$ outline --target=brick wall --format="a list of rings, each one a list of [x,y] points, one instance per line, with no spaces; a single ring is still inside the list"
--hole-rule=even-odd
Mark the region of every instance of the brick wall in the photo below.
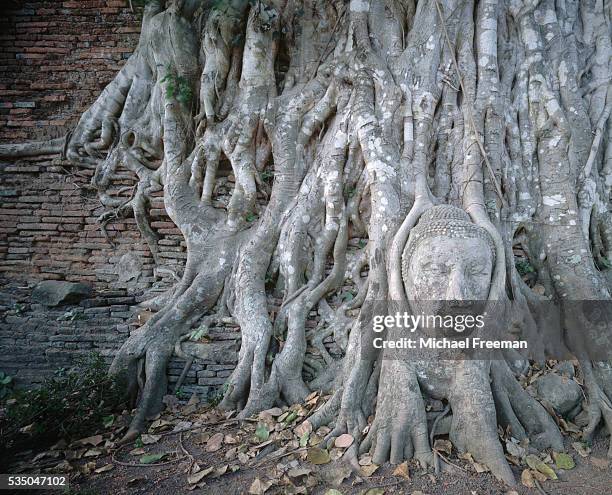
[[[149,249],[141,239],[132,218],[107,226],[108,239],[100,229],[97,218],[103,211],[95,194],[88,186],[92,172],[74,167],[56,157],[41,157],[0,164],[0,357],[0,367],[13,375],[23,384],[36,383],[57,367],[67,366],[76,355],[95,350],[109,356],[121,345],[133,325],[132,303],[144,299],[143,292],[157,286],[162,289],[171,283],[167,272],[156,278]],[[139,19],[129,10],[126,0],[34,1],[0,1],[0,144],[61,137],[76,124],[81,114],[113,78],[138,43]],[[86,282],[97,290],[93,298],[73,307],[62,307],[50,310],[30,302],[29,295],[36,282],[47,279]],[[162,197],[156,197],[151,206],[152,226],[161,235],[160,256],[166,266],[180,273],[186,256],[183,238],[165,214]],[[207,358],[208,351],[200,349],[202,356],[192,367],[185,383],[189,390],[198,390],[206,395],[213,394],[233,366],[231,352],[220,359]],[[184,362],[175,358],[169,366],[170,381],[176,381]],[[220,341],[236,341],[235,330],[215,330]]]
[[[129,9],[125,0],[55,1],[13,2],[20,7],[10,9],[11,2],[2,2],[0,21],[0,85],[0,143],[11,143],[60,137],[76,124],[81,114],[95,99],[116,74],[137,44],[139,33],[139,19]],[[96,219],[104,211],[88,184],[93,172],[74,167],[54,157],[41,157],[11,163],[0,163],[0,275],[29,280],[52,279],[87,282],[100,289],[109,288],[142,290],[157,282],[168,282],[153,276],[153,265],[149,250],[141,240],[132,218],[109,225],[107,240]],[[161,244],[161,258],[179,270],[186,256],[180,233],[169,221],[163,209],[162,198],[153,203],[153,225],[165,238]],[[132,267],[135,276],[127,280],[126,267]]]
[[[0,138],[1,142],[62,136],[77,121],[80,113],[91,104],[105,85],[112,80],[117,71],[132,52],[138,40],[139,22],[127,7],[127,0],[36,1],[4,0],[0,4],[0,89]]]

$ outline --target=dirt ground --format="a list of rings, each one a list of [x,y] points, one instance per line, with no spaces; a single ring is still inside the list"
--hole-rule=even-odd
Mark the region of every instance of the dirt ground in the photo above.
[[[317,445],[325,431],[308,432],[300,416],[308,414],[306,409],[281,410],[241,423],[212,411],[202,414],[195,405],[181,405],[162,415],[138,441],[120,446],[117,441],[124,432],[129,416],[118,416],[111,426],[90,437],[72,443],[60,442],[48,450],[17,452],[0,471],[7,473],[68,473],[71,480],[69,495],[144,494],[205,494],[236,495],[241,494],[384,495],[400,494],[423,495],[493,495],[540,494],[601,495],[612,494],[612,465],[606,457],[609,438],[599,437],[585,458],[572,445],[573,439],[567,438],[566,450],[576,464],[572,470],[562,470],[552,464],[559,480],[542,480],[535,488],[528,488],[520,482],[525,465],[513,465],[518,482],[516,487],[508,488],[498,482],[487,472],[477,473],[474,463],[452,451],[444,454],[448,460],[447,471],[439,474],[421,469],[416,463],[407,463],[399,473],[396,466],[384,465],[377,468],[367,456],[361,456],[362,471],[354,473],[338,459],[345,449],[333,447],[321,457]]]

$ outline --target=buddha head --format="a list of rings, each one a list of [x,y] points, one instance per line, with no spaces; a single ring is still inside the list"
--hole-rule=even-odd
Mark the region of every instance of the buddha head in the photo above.
[[[486,230],[472,222],[468,214],[463,210],[450,205],[439,205],[431,208],[422,215],[418,223],[412,230],[402,256],[402,274],[408,299],[414,311],[438,315],[443,308],[452,309],[453,305],[465,306],[467,301],[485,301],[488,297],[495,257],[495,248],[493,240]]]

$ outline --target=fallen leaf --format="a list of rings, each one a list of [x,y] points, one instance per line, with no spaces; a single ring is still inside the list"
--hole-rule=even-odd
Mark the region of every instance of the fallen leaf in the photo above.
[[[145,454],[146,450],[143,448],[136,448],[129,451],[130,456],[131,455],[136,456]]]
[[[559,453],[553,451],[552,455],[556,465],[560,469],[569,470],[574,468],[575,464],[571,456],[565,453]]]
[[[112,470],[114,467],[114,465],[112,464],[107,464],[97,469],[96,468],[94,472],[98,474]]]
[[[548,480],[548,477],[544,474],[536,470],[531,470],[532,475],[534,478],[535,479],[541,483],[543,483]]]
[[[193,426],[193,423],[189,421],[179,421],[174,427],[172,431],[177,432],[187,430]]]
[[[304,400],[305,402],[309,402],[310,401],[314,398],[315,398],[319,395],[319,391],[313,391],[315,392],[311,392]]]
[[[531,472],[529,469],[524,469],[521,475],[521,483],[525,486],[529,488],[534,488],[535,486],[535,482]]]
[[[262,413],[259,414],[263,416],[268,415],[272,417],[277,417],[281,415],[282,415],[282,411],[279,407],[275,407],[270,409],[260,412]]]
[[[161,419],[158,419],[154,421],[153,422],[148,430],[166,429],[174,424],[169,421]]]
[[[66,448],[67,448],[68,445],[65,439],[62,439],[60,440],[49,449],[52,450],[62,450]]]
[[[257,478],[256,478],[251,485],[249,489],[248,493],[252,495],[262,495],[272,486],[272,482],[266,481],[268,482],[264,482]]]
[[[139,461],[142,464],[152,464],[164,458],[167,454],[165,453],[159,453],[157,454],[150,454],[142,456]]]
[[[293,422],[298,416],[298,415],[297,411],[292,411],[284,418],[283,423],[288,424]]]
[[[296,478],[310,474],[313,471],[307,468],[294,468],[289,470],[287,474],[292,478]]]
[[[300,437],[299,442],[300,447],[305,447],[308,445],[308,441],[310,436],[310,433],[306,432]]]
[[[20,432],[24,434],[29,434],[33,433],[36,425],[36,423],[32,423],[19,429]]]
[[[102,453],[100,450],[96,449],[89,449],[84,453],[84,457],[97,457],[103,454]]]
[[[144,445],[147,445],[156,443],[161,439],[161,435],[147,434],[142,434],[141,436],[141,440]]]
[[[362,466],[359,471],[362,476],[367,477],[371,476],[379,467],[378,465],[374,464],[370,464],[366,466]]]
[[[268,440],[270,433],[268,429],[265,424],[260,423],[257,427],[255,433],[256,436],[260,442],[264,442]]]
[[[339,486],[343,483],[346,478],[350,477],[352,471],[350,467],[346,466],[342,466],[335,465],[318,474],[327,482],[335,486]]]
[[[408,480],[410,480],[409,468],[407,462],[403,462],[396,467],[392,474],[396,476],[402,477]]]
[[[69,472],[74,470],[74,468],[67,460],[63,460],[63,461],[56,465],[53,469],[54,472],[63,473]],[[23,472],[28,471],[32,468],[29,464],[25,470],[21,470],[18,472]]]
[[[308,449],[307,456],[307,461],[312,463],[316,465],[325,464],[330,462],[330,457],[328,451],[320,448],[313,447],[313,448]]]
[[[251,450],[255,451],[260,450],[269,445],[275,442],[275,440],[273,439],[269,439],[269,440],[256,445],[251,448]]]
[[[434,449],[438,451],[443,452],[449,455],[452,453],[452,444],[449,440],[437,439],[436,439],[434,443]]]
[[[84,438],[78,441],[81,445],[86,445],[97,446],[103,442],[103,436],[101,435],[94,435],[96,436],[92,436],[85,438]]]
[[[187,480],[189,484],[195,484],[199,483],[202,479],[211,473],[214,469],[215,468],[211,466],[211,467],[201,470],[191,474],[192,475],[188,476]]]
[[[320,444],[324,439],[320,436],[316,434],[312,434],[309,436],[309,440],[308,442],[310,446],[315,446]]]
[[[353,444],[354,439],[352,435],[348,434],[343,434],[336,438],[334,443],[335,447],[340,448],[347,448]]]
[[[553,469],[542,461],[536,456],[532,454],[526,456],[525,460],[528,466],[536,470],[545,475],[549,478],[554,480],[558,479],[556,474]]]
[[[591,450],[589,447],[580,442],[572,442],[572,447],[577,451],[579,455],[586,458],[590,454]]]
[[[333,489],[329,489],[323,494],[326,495],[344,495],[339,490]]]
[[[479,463],[475,462],[473,462],[472,465],[477,473],[481,473],[489,471],[487,470],[489,469],[485,466]]]
[[[295,433],[298,437],[302,437],[305,434],[309,434],[313,431],[313,427],[309,420],[306,420],[294,429]]]
[[[386,493],[385,492],[384,488],[379,488],[381,487],[377,488],[371,488],[364,492],[364,495],[383,495]]]
[[[519,445],[511,441],[506,441],[506,449],[509,454],[516,457],[520,459],[524,457],[526,453],[526,449]]]
[[[78,467],[79,471],[83,474],[85,475],[89,475],[95,468],[95,462],[89,462],[85,464]]]
[[[215,433],[207,442],[206,451],[210,453],[218,451],[221,447],[224,439],[224,434],[222,433]]]
[[[236,444],[239,442],[239,438],[238,438],[235,436],[228,434],[224,436],[224,443],[228,445],[231,445]]]
[[[211,436],[209,433],[203,432],[198,432],[190,437],[194,442],[198,444],[202,444],[207,443]]]
[[[359,465],[364,466],[366,466],[372,464],[372,457],[369,455],[363,455],[359,460]]]
[[[229,467],[230,466],[226,464],[215,469],[215,474],[214,472],[215,477],[219,477],[223,475],[228,471]]]
[[[572,422],[564,420],[563,418],[559,418],[559,423],[563,430],[567,432],[574,433],[581,433],[581,432],[580,428]]]

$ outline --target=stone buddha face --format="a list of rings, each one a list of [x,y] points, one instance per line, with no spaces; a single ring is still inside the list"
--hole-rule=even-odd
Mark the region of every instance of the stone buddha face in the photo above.
[[[492,258],[489,247],[485,241],[477,238],[464,238],[433,237],[421,242],[415,250],[410,262],[408,272],[411,282],[407,288],[409,299],[420,300],[424,299],[431,300],[461,301],[468,300],[487,300],[492,271]]]
[[[405,248],[402,262],[404,283],[407,297],[414,313],[437,314],[453,312],[454,308],[466,307],[468,301],[485,301],[488,297],[494,262],[494,246],[492,240],[484,229],[472,223],[469,217],[463,210],[447,205],[439,205],[427,211],[414,229]]]

